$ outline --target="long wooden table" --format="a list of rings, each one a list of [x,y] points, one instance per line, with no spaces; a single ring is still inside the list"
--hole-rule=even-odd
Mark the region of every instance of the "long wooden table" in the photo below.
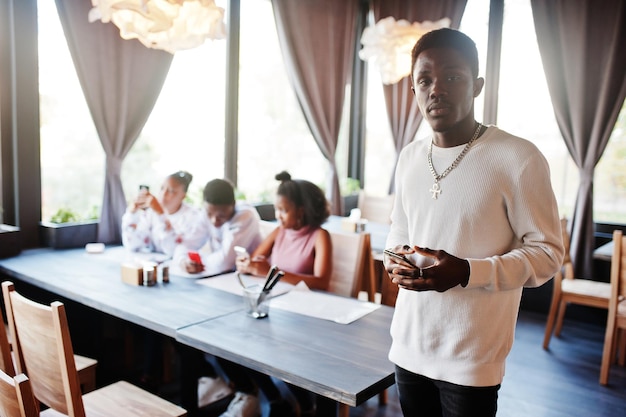
[[[89,254],[83,249],[72,249],[64,250],[42,249],[26,250],[16,257],[0,260],[0,272],[68,299],[170,337],[175,338],[178,329],[236,311],[241,310],[241,301],[236,295],[214,291],[207,291],[191,279],[172,277],[170,283],[156,285],[151,287],[129,285],[121,282],[121,264],[132,256],[121,247],[107,248],[103,254]]]
[[[279,310],[272,310],[268,319],[256,320],[244,315],[242,297],[202,285],[191,279],[171,276],[170,283],[148,287],[128,285],[121,281],[121,264],[127,256],[122,247],[106,248],[104,254],[87,254],[84,249],[55,250],[49,249],[26,250],[16,257],[0,260],[0,274],[5,278],[20,280],[81,304],[176,339],[181,343],[211,354],[236,362],[304,388],[337,402],[352,406],[358,405],[394,383],[394,365],[386,359],[391,340],[389,330],[393,309],[385,306],[350,324],[345,325]]]
[[[252,319],[239,311],[178,330],[177,340],[192,347],[241,364],[245,366],[273,376],[323,396],[351,406],[357,406],[394,383],[393,366],[386,357],[391,341],[389,329],[393,309],[382,305],[381,308],[350,324],[345,325],[292,313],[283,310],[271,309],[268,318],[259,320]]]

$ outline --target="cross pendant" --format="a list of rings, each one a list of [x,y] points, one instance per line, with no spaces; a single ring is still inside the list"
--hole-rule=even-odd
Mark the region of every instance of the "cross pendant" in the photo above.
[[[435,182],[432,187],[432,188],[428,191],[432,193],[432,199],[438,199],[439,194],[442,192],[438,183],[439,182]]]

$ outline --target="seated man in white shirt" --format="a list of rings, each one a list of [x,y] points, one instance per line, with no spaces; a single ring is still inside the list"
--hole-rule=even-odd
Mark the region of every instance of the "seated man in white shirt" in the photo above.
[[[240,246],[245,248],[251,253],[261,241],[259,226],[260,217],[254,207],[241,203],[236,203],[232,184],[226,180],[220,179],[214,179],[206,184],[203,194],[204,200],[204,210],[206,214],[187,240],[177,248],[174,254],[174,262],[189,273],[196,273],[205,272],[208,276],[235,270],[235,255],[234,246]],[[200,250],[200,257],[201,263],[193,261],[188,257],[188,251]]]
[[[175,252],[173,261],[185,271],[192,274],[204,272],[207,276],[235,270],[235,246],[245,247],[251,254],[261,241],[258,213],[254,207],[240,203],[236,203],[232,184],[226,180],[216,179],[206,183],[203,194],[205,215],[184,245],[179,245]],[[198,378],[208,375],[213,378],[214,385],[219,387],[215,371],[200,351],[183,345],[178,345],[179,354],[181,361],[181,402],[190,416],[198,414]],[[258,415],[260,410],[258,400],[253,396],[239,397],[246,402],[245,408],[250,410],[248,415]],[[188,251],[199,251],[201,263],[192,261],[188,255]],[[222,404],[225,408],[233,397],[227,397]]]

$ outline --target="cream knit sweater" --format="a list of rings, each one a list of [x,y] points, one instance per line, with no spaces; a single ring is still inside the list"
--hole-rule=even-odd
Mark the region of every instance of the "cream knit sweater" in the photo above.
[[[406,243],[445,251],[455,256],[469,260],[471,272],[467,288],[458,286],[442,293],[400,290],[391,327],[392,342],[389,359],[406,370],[432,378],[469,386],[491,386],[501,383],[504,374],[505,360],[512,346],[522,288],[542,285],[552,277],[561,265],[563,250],[558,210],[551,184],[548,164],[543,156],[532,143],[491,126],[474,144],[459,165],[440,181],[442,192],[436,200],[429,191],[434,182],[426,161],[430,139],[413,142],[401,152],[395,179],[396,191],[391,230],[387,240],[387,247]],[[463,149],[463,145],[452,148],[433,147],[433,165],[438,173],[443,172]]]

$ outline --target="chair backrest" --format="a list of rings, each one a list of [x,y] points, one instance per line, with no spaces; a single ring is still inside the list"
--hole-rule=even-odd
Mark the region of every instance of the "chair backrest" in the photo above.
[[[609,310],[614,307],[616,307],[620,300],[626,299],[626,238],[621,230],[615,230],[613,234],[613,254],[611,260],[611,298],[609,304]]]
[[[569,279],[574,279],[574,270],[572,260],[570,256],[570,246],[571,240],[570,235],[568,229],[568,219],[565,217],[561,218],[561,223],[562,237],[564,248],[564,257],[562,265],[562,271],[558,272],[564,274],[564,278]]]
[[[54,302],[49,306],[37,303],[17,293],[12,282],[6,281],[1,284],[6,308],[14,351],[20,359],[16,360],[18,372],[27,374],[31,382],[34,395],[38,400],[57,411],[73,417],[84,417],[85,413],[82,398],[65,309],[61,302]]]
[[[385,197],[369,195],[362,190],[359,193],[357,206],[361,212],[361,217],[369,221],[386,224],[390,224],[391,220],[390,218],[394,199],[394,195],[383,196]]]
[[[626,314],[619,304],[626,302],[626,237],[620,229],[613,232],[613,253],[611,259],[611,269],[610,278],[611,292],[608,309],[607,322],[600,375],[600,384],[607,385],[609,377],[609,369],[615,358],[619,329],[626,330]],[[620,349],[626,348],[623,342]],[[619,361],[623,361],[623,357]]]
[[[570,250],[570,244],[571,240],[570,235],[568,229],[568,220],[565,216],[561,220],[562,238],[565,251],[564,259],[563,264],[571,263]]]
[[[34,398],[32,388],[29,380],[24,374],[20,374],[14,377],[9,376],[4,372],[0,370],[0,415],[4,417],[34,417],[39,416],[39,408],[37,403]]]
[[[371,254],[371,246],[369,233],[330,232],[333,254],[332,253],[333,268],[328,291],[343,296],[356,297],[364,279],[369,279],[368,274],[373,273],[368,263],[372,261]]]
[[[8,327],[5,325],[5,321],[3,316],[2,309],[0,309],[0,371],[5,372],[8,376],[12,377],[16,375],[11,352],[11,347],[8,336],[7,331]]]
[[[254,206],[258,213],[261,220],[267,221],[271,221],[275,220],[275,208],[273,203],[260,203],[254,205]]]
[[[259,223],[259,227],[261,236],[264,240],[277,226],[278,228],[278,223],[276,222],[268,221],[264,220],[260,220]]]

